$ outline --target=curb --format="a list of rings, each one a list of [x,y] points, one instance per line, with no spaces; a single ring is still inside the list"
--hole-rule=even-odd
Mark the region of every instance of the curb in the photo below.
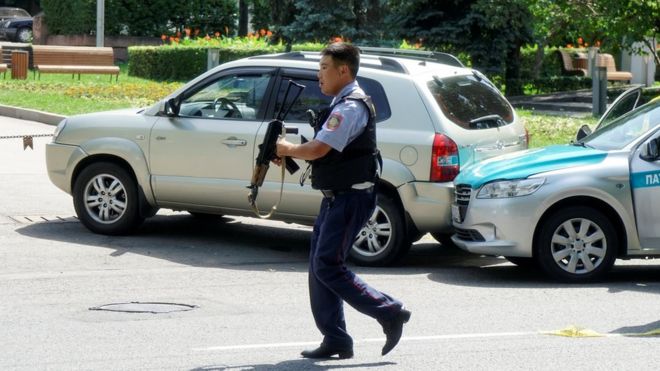
[[[63,119],[67,117],[62,115],[52,113],[29,109],[17,107],[2,105],[0,103],[0,116],[5,116],[20,119],[34,121],[50,125],[56,125],[60,123]]]

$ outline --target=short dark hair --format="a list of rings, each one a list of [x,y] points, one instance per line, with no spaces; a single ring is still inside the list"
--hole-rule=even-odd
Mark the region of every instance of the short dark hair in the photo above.
[[[337,42],[329,45],[321,51],[321,56],[331,56],[334,62],[347,65],[354,79],[356,77],[359,69],[360,59],[360,52],[358,48],[350,44],[341,42]]]

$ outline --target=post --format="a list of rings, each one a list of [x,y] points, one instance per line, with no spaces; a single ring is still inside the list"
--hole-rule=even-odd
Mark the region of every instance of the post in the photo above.
[[[96,47],[104,47],[104,0],[97,0],[97,11],[96,34]]]
[[[207,50],[207,70],[209,70],[219,65],[219,49],[217,48],[210,48],[208,49]]]
[[[599,117],[605,113],[607,105],[607,71],[606,66],[601,65],[599,61],[600,59],[597,53],[591,55],[591,52],[589,56],[590,74],[592,81],[592,115],[595,117]]]

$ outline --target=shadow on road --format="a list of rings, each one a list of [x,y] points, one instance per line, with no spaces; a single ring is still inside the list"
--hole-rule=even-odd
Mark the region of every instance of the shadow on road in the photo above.
[[[206,219],[193,217],[186,213],[171,215],[158,215],[147,220],[135,234],[127,236],[105,236],[92,233],[79,223],[35,223],[16,229],[21,234],[35,238],[111,249],[110,256],[120,256],[126,253],[139,254],[197,267],[214,267],[243,270],[306,271],[311,228],[298,225],[289,225],[277,222],[257,222],[253,219],[226,217],[215,219]],[[475,287],[512,288],[540,288],[598,286],[607,287],[612,294],[621,291],[660,292],[660,278],[658,265],[640,264],[616,265],[602,282],[574,285],[554,282],[536,270],[517,267],[502,258],[482,256],[467,253],[454,247],[447,247],[424,239],[414,245],[408,254],[394,267],[350,267],[357,273],[368,273],[393,275],[428,274],[429,279],[438,283]]]

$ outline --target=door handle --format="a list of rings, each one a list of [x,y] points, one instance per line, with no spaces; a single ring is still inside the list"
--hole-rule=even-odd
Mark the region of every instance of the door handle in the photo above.
[[[222,143],[230,147],[242,146],[246,146],[247,145],[247,141],[242,139],[239,139],[235,137],[230,137],[228,138],[223,140]]]

